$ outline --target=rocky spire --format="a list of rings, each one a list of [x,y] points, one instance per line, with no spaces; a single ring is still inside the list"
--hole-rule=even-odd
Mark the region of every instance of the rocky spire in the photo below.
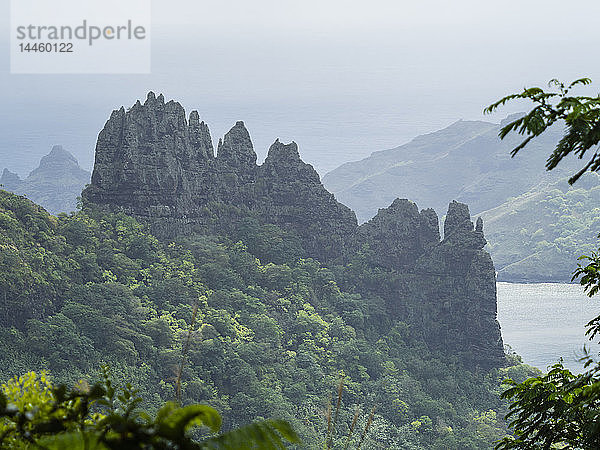
[[[483,232],[483,219],[480,217],[478,217],[476,223],[475,231],[479,232]]]
[[[324,190],[321,184],[319,176],[313,166],[302,161],[299,152],[297,144],[293,141],[288,144],[283,144],[277,139],[270,147],[264,163],[261,167],[261,173],[267,176],[274,176],[280,179],[288,178],[302,182],[306,182],[318,185]]]
[[[199,112],[194,110],[190,114],[188,124],[189,136],[190,142],[198,157],[198,159],[214,159],[214,150],[208,126],[206,125],[204,121],[200,121]]]
[[[396,199],[388,208],[380,209],[375,217],[359,227],[357,234],[358,241],[355,247],[360,248],[366,243],[372,252],[373,258],[371,262],[375,265],[381,266],[396,270],[404,270],[415,265],[416,260],[424,253],[421,237],[423,221],[416,204],[406,199]]]
[[[426,281],[422,301],[426,306],[425,312],[434,317],[444,317],[443,322],[436,323],[426,336],[432,347],[447,349],[452,348],[470,364],[488,367],[502,365],[504,360],[503,345],[499,325],[496,319],[496,298],[495,269],[490,256],[483,248],[486,243],[483,233],[483,222],[479,219],[474,230],[467,205],[453,201],[449,206],[444,225],[444,239],[419,259],[416,268],[416,273]]]
[[[251,167],[256,165],[257,156],[254,150],[249,133],[242,121],[238,121],[230,130],[219,143],[217,150],[217,157],[220,163],[226,164],[230,166],[244,168]]]
[[[184,108],[178,102],[172,101],[165,103],[164,96],[149,92],[144,103],[137,102],[127,112],[123,107],[113,112],[98,137],[92,183],[83,193],[84,200],[99,204],[118,205],[129,213],[147,217],[158,215],[175,216],[187,215],[189,210],[195,207],[190,197],[194,192],[206,202],[211,194],[206,188],[210,184],[208,164],[214,153],[208,127],[200,121],[198,113],[194,111],[187,122]]]
[[[305,249],[312,255],[324,261],[332,260],[341,256],[344,248],[357,226],[356,216],[350,209],[336,201],[335,197],[323,187],[318,174],[312,166],[302,161],[296,142],[287,144],[281,143],[278,138],[270,147],[265,162],[258,168],[258,178],[261,182],[257,193],[260,199],[258,208],[266,220],[279,225],[286,229],[295,231],[301,236]]]
[[[460,203],[454,200],[450,203],[444,224],[444,237],[445,239],[453,233],[461,231],[473,231],[473,224],[470,218],[469,208],[466,204]]]
[[[284,163],[291,161],[301,161],[300,154],[299,155],[298,145],[293,141],[288,144],[284,144],[280,142],[278,137],[275,142],[270,146],[267,157],[275,163]]]
[[[419,237],[421,245],[424,250],[428,250],[438,244],[440,240],[439,220],[437,214],[434,209],[430,208],[421,211],[420,216],[421,221]]]
[[[471,220],[468,205],[454,201],[449,204],[449,206],[444,225],[444,241],[452,245],[459,244],[456,251],[456,256],[459,257],[459,254],[464,251],[479,250],[485,246],[486,242],[483,233],[483,222],[480,217],[477,222],[477,229],[475,229]]]

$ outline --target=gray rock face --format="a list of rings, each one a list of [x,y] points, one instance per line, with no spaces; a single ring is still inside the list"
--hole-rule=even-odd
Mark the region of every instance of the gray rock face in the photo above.
[[[449,206],[444,225],[444,238],[448,237],[454,233],[459,233],[462,231],[471,231],[473,228],[473,224],[471,221],[468,206],[462,203],[456,201],[452,201]]]
[[[233,168],[253,168],[256,164],[257,157],[253,147],[249,133],[242,121],[238,121],[230,131],[224,136],[223,140],[219,142],[217,154],[223,165],[227,165]]]
[[[421,211],[420,215],[421,217],[421,230],[420,239],[425,250],[428,250],[437,244],[440,240],[439,219],[434,209],[429,208]]]
[[[98,138],[91,186],[84,193],[94,203],[118,205],[131,214],[146,217],[182,217],[186,212],[194,209],[203,200],[211,198],[209,168],[214,152],[208,128],[203,122],[199,122],[197,111],[190,114],[190,123],[186,120],[184,108],[178,103],[173,101],[165,103],[162,95],[156,97],[151,91],[143,105],[139,101],[128,111],[122,108],[113,112]]]
[[[375,217],[358,228],[353,241],[352,250],[363,249],[370,258],[370,265],[391,270],[390,279],[394,279],[393,288],[374,289],[376,294],[385,298],[390,313],[411,323],[416,324],[423,338],[432,348],[460,355],[462,360],[474,366],[494,367],[504,363],[503,344],[496,316],[496,300],[495,271],[490,255],[482,249],[486,242],[482,232],[483,224],[478,220],[478,228],[474,230],[467,205],[455,202],[450,203],[444,226],[445,232],[444,240],[440,240],[438,216],[431,208],[419,212],[416,204],[405,199],[396,199],[389,208],[381,209]]]
[[[476,224],[476,231],[481,232],[483,232],[483,219],[480,217],[478,217]]]
[[[77,199],[90,179],[90,173],[82,169],[74,156],[59,145],[55,145],[50,153],[42,158],[38,167],[30,173],[28,177],[22,180],[15,174],[5,169],[0,180],[3,189],[25,196],[54,214],[62,212],[71,212],[75,210],[77,205]]]
[[[235,228],[236,221],[252,213],[267,223],[271,223],[299,235],[309,255],[326,261],[339,257],[346,238],[355,230],[357,223],[353,212],[339,203],[323,187],[315,170],[301,160],[295,143],[285,145],[276,140],[264,164],[258,167],[249,133],[242,122],[237,122],[219,143],[215,158],[208,128],[194,110],[187,121],[181,104],[171,101],[165,104],[163,97],[150,93],[144,105],[138,102],[128,111],[122,108],[113,112],[98,138],[92,182],[82,195],[85,202],[117,209],[138,217],[150,219],[155,233],[163,237],[171,237],[194,230],[219,232]]]
[[[449,207],[444,226],[444,239],[420,257],[415,266],[415,272],[423,277],[425,290],[422,298],[430,317],[444,317],[444,321],[433,321],[434,330],[427,334],[427,339],[432,346],[439,348],[453,348],[455,352],[463,355],[463,359],[477,365],[490,366],[502,365],[504,358],[503,343],[497,316],[496,282],[495,270],[491,257],[483,248],[486,243],[483,233],[483,223],[480,218],[474,230],[467,205],[452,201]]]
[[[434,212],[435,219],[428,213],[420,214],[416,204],[406,199],[396,199],[389,208],[381,209],[376,216],[368,222],[360,226],[357,233],[357,240],[360,247],[366,243],[376,256],[376,260],[372,262],[376,265],[381,265],[387,268],[399,270],[405,270],[414,266],[416,260],[432,243],[432,225],[437,228],[438,219]],[[435,243],[439,242],[439,230]]]
[[[286,145],[277,140],[270,147],[264,163],[259,167],[256,190],[258,201],[255,206],[256,211],[268,222],[299,234],[303,240],[303,245],[308,254],[319,257],[322,261],[328,261],[341,256],[349,237],[355,232],[357,225],[356,217],[351,210],[337,201],[322,185],[318,174],[312,166],[303,162],[300,157],[297,144],[293,142]]]
[[[243,123],[238,121],[219,143],[215,157],[208,128],[194,110],[187,121],[182,105],[150,94],[144,104],[138,102],[128,111],[122,108],[113,112],[98,138],[92,183],[83,193],[84,203],[103,206],[148,220],[159,237],[170,237],[195,231],[235,235],[236,225],[251,216],[264,224],[274,224],[300,238],[305,254],[326,263],[347,263],[361,251],[370,258],[369,264],[379,268],[387,275],[384,283],[366,290],[385,299],[390,313],[422,328],[424,339],[434,348],[458,354],[474,365],[491,366],[503,364],[503,347],[496,316],[495,273],[491,258],[483,249],[485,243],[482,222],[474,229],[467,205],[455,202],[450,204],[444,228],[444,239],[440,240],[438,216],[433,209],[420,210],[412,201],[397,199],[370,221],[358,227],[354,213],[335,199],[322,185],[319,176],[312,166],[302,161],[296,143],[283,144],[278,139],[273,143],[263,164],[258,167],[250,136]]]

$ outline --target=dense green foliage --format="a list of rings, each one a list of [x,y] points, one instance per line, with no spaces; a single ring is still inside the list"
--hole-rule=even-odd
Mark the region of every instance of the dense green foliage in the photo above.
[[[600,229],[600,176],[595,173],[588,173],[574,186],[569,186],[565,179],[552,183],[542,183],[519,196],[508,199],[505,203],[480,215],[484,220],[489,250],[493,258],[499,280],[524,281],[570,282],[574,262],[582,254],[588,254],[598,246],[597,234]]]
[[[558,363],[546,374],[528,379],[521,383],[508,380],[509,388],[502,396],[512,400],[509,416],[516,435],[504,438],[498,445],[497,449],[546,449],[550,448],[595,449],[600,447],[600,370],[598,366],[582,375],[575,375]]]
[[[586,373],[575,375],[558,363],[546,374],[528,379],[520,383],[508,379],[510,388],[503,393],[503,397],[511,400],[509,416],[512,420],[510,425],[514,432],[514,436],[507,436],[497,445],[497,449],[542,449],[557,448],[594,449],[600,447],[600,363],[589,353],[585,359]],[[527,136],[512,152],[513,157],[531,141],[559,121],[564,121],[566,127],[564,135],[548,159],[546,166],[551,171],[570,153],[582,159],[586,153],[600,142],[600,97],[570,96],[569,92],[574,86],[590,84],[590,80],[585,78],[576,81],[567,86],[555,80],[549,84],[558,88],[558,92],[546,92],[540,88],[525,89],[522,93],[507,96],[487,108],[490,112],[509,101],[516,99],[530,99],[535,105],[532,110],[520,118],[508,124],[501,130],[500,137],[504,138],[512,132]],[[574,273],[572,279],[578,279],[590,297],[600,292],[600,254],[593,251],[590,256],[583,256],[578,259],[587,263],[580,263]],[[588,163],[569,179],[569,183],[573,184],[589,171],[600,172],[600,157],[597,150]],[[587,324],[587,334],[592,341],[600,331],[600,315]]]
[[[245,223],[245,244],[217,236],[194,236],[178,242],[160,243],[132,218],[92,210],[54,217],[25,199],[0,191],[0,334],[0,378],[5,380],[32,370],[48,370],[56,381],[73,385],[81,379],[93,379],[102,363],[110,364],[117,382],[129,381],[140,390],[146,410],[155,411],[167,400],[173,400],[176,374],[190,327],[191,339],[181,377],[182,404],[203,403],[215,408],[223,417],[224,431],[265,418],[287,419],[309,447],[321,446],[326,434],[326,403],[341,374],[345,376],[345,388],[339,413],[339,445],[343,445],[357,407],[361,410],[356,428],[363,430],[372,406],[377,407],[362,448],[487,448],[505,434],[499,380],[507,374],[523,380],[530,370],[522,365],[488,371],[468,370],[455,358],[428,350],[422,339],[423,331],[390,317],[377,290],[388,289],[382,270],[371,268],[360,254],[346,267],[325,268],[312,259],[298,259],[294,240],[285,240],[279,228]]]
[[[276,450],[285,448],[285,442],[300,443],[297,435],[286,422],[271,420],[260,421],[216,436],[194,439],[192,433],[203,434],[197,427],[205,427],[207,432],[216,433],[221,429],[221,417],[215,409],[205,405],[194,404],[181,407],[172,402],[166,402],[158,411],[154,418],[138,407],[141,400],[129,384],[124,388],[114,388],[106,366],[103,370],[103,383],[97,383],[90,387],[83,383],[68,391],[64,385],[53,387],[44,372],[39,377],[33,372],[9,380],[0,391],[0,445],[4,448],[18,449],[27,448],[86,450],[131,449],[169,449]]]

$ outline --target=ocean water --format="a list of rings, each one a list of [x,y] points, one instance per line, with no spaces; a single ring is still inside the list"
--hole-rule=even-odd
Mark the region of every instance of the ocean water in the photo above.
[[[544,370],[562,357],[564,365],[574,372],[581,372],[584,366],[579,360],[583,354],[584,344],[591,350],[591,354],[597,356],[600,349],[599,344],[589,341],[585,335],[585,324],[600,313],[600,295],[590,298],[585,295],[581,286],[574,284],[546,283],[524,284],[500,282],[497,284],[498,306],[498,319],[501,326],[504,343],[509,345],[522,357],[524,362]]]

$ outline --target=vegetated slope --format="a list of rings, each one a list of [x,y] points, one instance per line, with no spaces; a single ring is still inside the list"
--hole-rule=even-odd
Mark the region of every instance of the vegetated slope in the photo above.
[[[325,429],[324,412],[326,401],[342,372],[347,378],[338,433],[344,435],[357,404],[365,411],[377,404],[376,415],[364,448],[485,448],[505,432],[498,380],[507,374],[519,378],[528,373],[524,365],[488,371],[466,369],[456,358],[429,348],[419,328],[390,317],[376,289],[389,289],[390,274],[370,265],[366,256],[359,254],[345,267],[324,268],[315,260],[298,258],[298,243],[276,226],[260,224],[250,218],[245,224],[245,242],[235,242],[223,236],[191,235],[182,240],[161,242],[147,232],[147,227],[123,214],[107,214],[91,208],[69,216],[54,217],[24,198],[0,190],[0,379],[31,370],[49,369],[56,380],[70,382],[91,378],[102,361],[110,364],[116,378],[133,382],[152,405],[174,397],[174,375],[190,325],[193,330],[191,347],[183,370],[183,402],[205,402],[217,408],[231,427],[261,417],[280,417],[291,421],[311,448],[321,444]],[[196,321],[192,324],[194,303],[199,305]],[[364,412],[359,427],[367,420]]]
[[[192,326],[192,345],[184,363],[183,390],[185,402],[207,402],[217,407],[234,426],[260,416],[276,416],[293,421],[310,446],[316,446],[324,431],[323,402],[343,373],[347,387],[340,430],[347,426],[355,406],[379,408],[368,445],[389,448],[483,448],[504,432],[497,378],[507,371],[521,376],[527,371],[521,366],[507,369],[496,313],[495,270],[485,245],[482,221],[473,224],[466,204],[450,202],[441,240],[437,212],[397,198],[368,222],[358,227],[354,214],[323,187],[315,170],[301,160],[297,145],[274,142],[263,165],[257,165],[250,135],[240,121],[218,143],[216,156],[207,127],[194,110],[188,118],[181,104],[150,93],[145,102],[114,110],[98,138],[93,179],[82,195],[82,212],[54,218],[22,198],[3,193],[1,274],[0,290],[5,376],[45,367],[62,380],[91,374],[102,360],[109,361],[121,377],[137,380],[153,403],[173,396],[174,369],[180,361],[187,330]],[[198,305],[198,320],[193,320],[194,305]]]
[[[113,111],[98,137],[92,181],[82,194],[83,205],[128,214],[150,225],[152,231],[160,240],[199,234],[228,236],[233,240],[246,239],[245,222],[250,218],[263,225],[276,225],[299,246],[301,257],[313,257],[328,266],[346,264],[361,253],[370,266],[389,276],[375,289],[384,301],[387,313],[417,326],[429,346],[459,357],[460,361],[468,365],[488,368],[502,365],[505,361],[501,334],[496,317],[495,269],[488,253],[482,249],[486,243],[481,225],[474,229],[467,205],[451,202],[445,225],[444,240],[440,239],[437,213],[431,209],[419,211],[417,205],[407,200],[396,199],[388,208],[381,209],[373,219],[359,227],[354,213],[335,199],[321,184],[319,176],[312,166],[303,162],[296,143],[284,144],[277,139],[271,146],[263,164],[258,165],[250,135],[243,122],[238,121],[219,142],[215,154],[208,128],[195,110],[187,115],[181,104],[150,92],[143,104],[138,100],[129,110],[122,107]]]
[[[600,229],[600,176],[594,173],[587,174],[570,188],[565,178],[555,183],[543,182],[519,196],[510,198],[501,205],[480,214],[486,224],[486,236],[488,240],[488,249],[492,255],[498,274],[498,280],[517,281],[561,281],[568,282],[577,264],[577,258],[584,254],[588,255],[598,248],[598,233]]]
[[[556,180],[567,175],[576,163],[567,161],[550,174],[540,170],[544,165],[546,156],[558,138],[559,130],[551,130],[534,141],[514,159],[510,157],[510,150],[519,142],[518,137],[510,136],[502,141],[497,137],[500,127],[512,118],[508,117],[501,125],[477,121],[459,121],[442,130],[418,137],[406,144],[390,150],[376,152],[363,160],[344,164],[324,176],[323,183],[327,189],[334,193],[337,199],[355,211],[360,222],[367,220],[375,214],[378,208],[385,206],[395,198],[409,198],[424,208],[434,208],[439,214],[443,214],[448,201],[455,200],[466,203],[475,214],[496,207],[512,196],[517,196],[544,180]]]
[[[15,174],[5,168],[0,181],[2,189],[26,196],[52,213],[57,214],[61,212],[70,212],[76,210],[77,200],[86,184],[90,182],[91,174],[80,167],[75,157],[61,146],[54,146],[49,154],[42,158],[38,167],[30,173],[28,177],[22,180]]]

